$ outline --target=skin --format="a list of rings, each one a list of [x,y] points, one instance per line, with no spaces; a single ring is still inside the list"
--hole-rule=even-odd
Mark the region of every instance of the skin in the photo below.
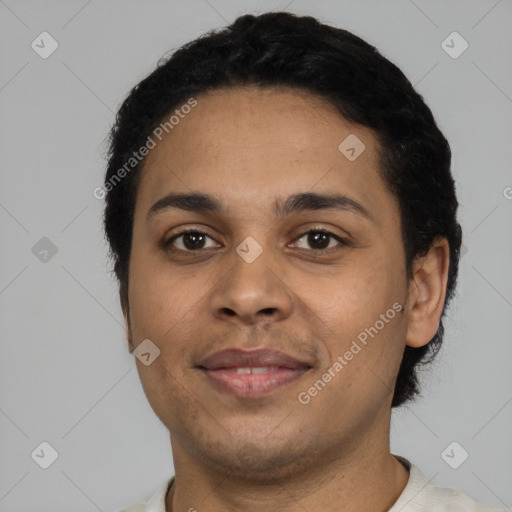
[[[160,356],[148,367],[137,360],[138,373],[150,405],[170,432],[176,479],[166,499],[167,511],[286,511],[387,511],[398,498],[408,481],[408,470],[390,454],[389,441],[392,392],[405,345],[422,347],[436,334],[445,298],[449,255],[446,239],[437,240],[428,253],[414,262],[414,277],[407,281],[398,203],[383,181],[379,172],[378,143],[372,131],[343,119],[324,99],[302,91],[251,87],[217,91],[198,96],[198,105],[149,153],[137,192],[129,276],[129,313],[125,310],[128,341],[135,346],[148,337],[160,350]],[[312,369],[298,380],[259,398],[239,398],[216,389],[195,367],[200,357],[231,347],[246,348],[273,347],[311,364]],[[373,219],[348,210],[307,211],[276,219],[272,211],[274,201],[299,192],[340,193],[362,204]],[[308,390],[336,360],[346,352],[357,335],[374,324],[395,302],[404,306],[306,406],[297,400],[298,393]],[[225,211],[213,214],[169,209],[147,220],[148,209],[168,192],[208,192],[222,202]],[[174,241],[175,253],[160,244],[185,228],[195,228],[208,234],[199,253],[185,236]],[[349,161],[337,148],[349,134],[355,134],[367,147],[355,161]],[[235,248],[249,235],[262,246],[263,253],[250,264],[238,255]],[[321,227],[348,241],[343,246],[333,237],[320,246],[308,241],[307,231]],[[316,248],[329,245],[330,254],[319,254]]]

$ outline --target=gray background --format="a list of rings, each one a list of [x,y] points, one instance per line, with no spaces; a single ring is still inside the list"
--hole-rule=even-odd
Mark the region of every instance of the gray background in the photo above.
[[[28,1],[0,0],[1,69],[0,74],[1,149],[2,161],[0,205],[1,236],[0,303],[2,322],[0,369],[0,512],[114,511],[149,496],[174,472],[168,434],[148,405],[139,381],[133,356],[128,353],[115,283],[110,273],[101,228],[102,202],[92,196],[93,189],[102,184],[104,140],[117,108],[129,89],[151,70],[162,55],[211,28],[226,25],[241,13],[282,10],[311,15],[362,36],[400,66],[429,104],[451,144],[466,251],[461,262],[459,292],[449,314],[446,343],[434,366],[424,374],[424,396],[417,403],[393,413],[392,451],[412,459],[435,485],[460,488],[479,500],[507,508],[512,507],[512,374],[510,370],[512,317],[512,199],[512,65],[512,1],[439,1],[273,1],[198,0],[190,1]],[[51,444],[60,456],[48,469],[42,469],[30,456],[43,440]],[[43,60],[30,46],[42,31],[48,31],[60,46],[51,56]],[[455,60],[444,51],[440,43],[455,30],[469,43],[469,48]],[[458,469],[452,469],[440,455],[455,440],[470,454]],[[56,255],[41,253],[48,241],[38,242],[45,236],[57,247]],[[452,458],[461,458],[461,449],[456,446]]]

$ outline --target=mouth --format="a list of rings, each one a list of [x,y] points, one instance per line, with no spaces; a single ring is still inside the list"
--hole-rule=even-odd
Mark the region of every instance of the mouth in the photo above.
[[[267,395],[272,392],[296,381],[312,368],[309,364],[300,361],[288,355],[278,351],[269,349],[261,349],[250,351],[239,349],[228,349],[211,355],[203,359],[197,367],[207,378],[216,389],[239,397],[250,398],[255,398]]]

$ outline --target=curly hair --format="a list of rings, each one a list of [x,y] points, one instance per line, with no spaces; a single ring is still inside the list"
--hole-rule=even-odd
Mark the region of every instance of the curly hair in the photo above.
[[[376,48],[350,32],[324,24],[309,16],[298,16],[285,12],[273,12],[260,15],[242,15],[226,28],[212,30],[184,45],[158,62],[155,70],[133,88],[120,107],[108,141],[108,162],[103,193],[105,198],[104,228],[119,285],[120,300],[124,311],[129,311],[128,284],[133,219],[138,182],[145,159],[141,158],[113,187],[112,180],[152,132],[172,110],[199,94],[220,89],[249,86],[272,87],[283,86],[316,94],[327,100],[347,119],[371,129],[379,141],[381,170],[385,183],[398,200],[408,279],[412,278],[412,265],[415,258],[425,254],[437,237],[448,239],[450,257],[446,299],[441,316],[442,320],[456,286],[462,233],[457,217],[458,202],[450,169],[451,155],[449,144],[437,126],[431,111],[398,67],[381,55]],[[442,321],[435,335],[427,345],[415,348],[406,345],[395,385],[392,407],[401,405],[419,395],[418,366],[433,361],[443,341],[444,328]]]

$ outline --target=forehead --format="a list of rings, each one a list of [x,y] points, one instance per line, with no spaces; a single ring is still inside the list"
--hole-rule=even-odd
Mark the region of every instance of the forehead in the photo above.
[[[321,97],[302,91],[283,88],[259,88],[253,87],[219,90],[197,96],[197,105],[181,118],[148,155],[142,174],[137,195],[137,207],[146,211],[166,193],[200,191],[214,195],[237,211],[246,210],[272,203],[276,197],[286,197],[298,192],[342,193],[359,202],[369,204],[371,208],[394,200],[380,177],[377,139],[371,130],[348,121],[338,113],[334,106]]]

